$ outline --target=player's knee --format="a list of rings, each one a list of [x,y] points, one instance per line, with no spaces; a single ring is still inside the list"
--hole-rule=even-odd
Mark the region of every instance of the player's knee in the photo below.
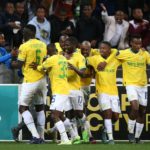
[[[113,124],[114,123],[118,121],[117,120],[119,119],[119,115],[120,114],[117,113],[113,114],[112,119]]]
[[[61,115],[59,111],[54,110],[53,112],[52,110],[53,121],[56,122],[60,120],[60,115]]]
[[[143,117],[143,115],[144,117],[146,113],[146,109],[142,109],[144,110],[139,110],[139,116]]]
[[[76,114],[77,118],[81,119],[83,116],[83,112],[81,111],[76,111]]]
[[[137,108],[135,108],[131,110],[132,115],[136,118],[138,117],[139,111]]]
[[[108,110],[103,111],[103,115],[104,119],[111,119],[112,117],[112,111],[110,109]]]
[[[44,110],[44,105],[42,104],[40,105],[35,105],[35,108],[36,112],[40,112],[40,111]]]
[[[73,119],[75,116],[74,110],[70,110],[70,111],[65,112],[66,117],[70,119]]]
[[[24,106],[20,105],[19,107],[19,111],[21,114],[25,111],[30,109],[29,108],[28,106]]]

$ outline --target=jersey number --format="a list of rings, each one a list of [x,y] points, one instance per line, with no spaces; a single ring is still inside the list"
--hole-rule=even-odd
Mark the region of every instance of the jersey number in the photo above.
[[[67,63],[63,61],[61,61],[60,60],[59,65],[62,67],[60,68],[62,73],[59,75],[59,78],[66,78],[68,76],[66,75],[67,69]]]
[[[40,58],[41,52],[41,51],[42,50],[38,49],[36,51],[36,64],[39,65],[41,61],[41,56]]]

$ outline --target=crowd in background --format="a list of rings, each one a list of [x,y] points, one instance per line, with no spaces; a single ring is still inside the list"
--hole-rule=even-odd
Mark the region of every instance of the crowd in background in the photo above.
[[[90,41],[92,48],[97,48],[99,42],[104,40],[109,41],[114,48],[120,49],[124,49],[128,48],[130,43],[128,42],[131,36],[136,34],[141,36],[143,41],[143,46],[146,50],[150,50],[150,26],[149,22],[150,18],[150,0],[84,0],[0,0],[0,83],[10,83],[19,82],[18,77],[16,80],[16,74],[20,74],[9,67],[11,66],[5,64],[11,59],[15,58],[11,57],[16,55],[14,51],[10,51],[13,49],[18,49],[20,45],[23,41],[23,29],[26,24],[31,24],[35,25],[36,29],[36,37],[47,44],[59,42],[59,37],[62,35],[75,36],[79,43],[86,41]],[[1,58],[7,54],[11,54],[6,58],[1,60]]]

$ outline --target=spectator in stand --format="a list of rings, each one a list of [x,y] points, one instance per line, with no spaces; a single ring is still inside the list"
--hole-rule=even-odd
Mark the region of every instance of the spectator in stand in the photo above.
[[[144,19],[143,18],[143,14],[142,9],[138,8],[134,8],[136,9],[133,9],[133,15],[132,13],[133,17],[133,20],[129,21],[129,37],[131,37],[135,35],[140,35],[142,37],[143,41],[142,45],[144,46],[142,47],[146,48],[148,45],[147,41],[148,35],[147,33],[149,32],[149,21]]]
[[[143,18],[144,16],[144,19],[146,19],[150,21],[150,1],[148,0],[147,0],[144,5],[143,14],[144,14]]]
[[[93,17],[92,16],[92,6],[89,4],[84,4],[83,6],[81,18],[78,20],[76,24],[75,35],[79,42],[81,43],[86,40],[86,41],[90,41],[91,45],[93,48],[96,47],[96,44],[103,39],[102,33],[103,35],[103,29],[102,22],[101,22],[95,18]]]
[[[25,8],[27,9],[28,21],[29,21],[35,16],[36,10],[40,4],[41,0],[25,0]]]
[[[20,30],[22,25],[21,24],[20,19],[15,15],[14,10],[15,10],[14,8],[14,4],[11,2],[7,2],[5,7],[5,11],[0,15],[0,31],[4,33],[6,41],[9,45],[13,46],[15,45],[16,47],[18,39],[19,38],[17,34],[19,30]]]
[[[20,17],[20,20],[23,26],[25,26],[28,22],[28,18],[27,11],[25,9],[25,3],[23,2],[17,2],[15,6],[15,14],[16,14],[19,19]]]
[[[92,4],[95,5],[95,8],[93,12],[93,15],[100,19],[101,18],[101,14],[102,8],[100,6],[101,2],[102,3],[107,7],[108,15],[114,15],[116,10],[116,6],[117,8],[116,4],[116,0],[93,0]]]
[[[52,43],[58,42],[59,41],[59,37],[62,35],[72,35],[74,30],[74,26],[72,22],[68,20],[70,19],[67,18],[67,11],[65,9],[61,9],[58,14],[59,15],[55,15],[54,14],[53,19],[50,19],[52,31],[51,34],[51,39]]]
[[[13,73],[11,69],[10,70],[10,66],[11,58],[15,56],[16,58],[17,54],[17,51],[13,50],[9,53],[7,53],[5,46],[5,41],[4,34],[2,33],[0,33],[0,81],[1,85],[3,83],[13,83]]]
[[[31,24],[35,26],[36,28],[36,38],[37,38],[42,41],[46,44],[48,45],[50,42],[50,37],[51,27],[49,21],[46,19],[45,14],[45,8],[42,6],[40,6],[37,8],[36,15],[31,21],[30,20],[28,24]]]
[[[55,14],[58,15],[59,15],[60,9],[62,9],[62,8],[66,10],[67,12],[67,17],[70,19],[74,18],[73,17],[73,5],[74,5],[76,0],[56,0],[57,2],[56,1]]]
[[[124,20],[124,12],[119,10],[117,11],[116,12],[114,16],[108,16],[106,6],[105,8],[104,4],[101,4],[102,10],[103,8],[102,15],[102,20],[103,20],[105,24],[104,41],[107,41],[111,43],[112,47],[120,49],[123,49],[128,48],[127,31],[128,33],[129,24],[128,22]]]

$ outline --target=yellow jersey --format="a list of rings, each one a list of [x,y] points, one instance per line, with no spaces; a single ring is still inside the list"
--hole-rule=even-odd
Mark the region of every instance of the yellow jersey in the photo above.
[[[40,65],[41,63],[42,65],[43,59],[46,55],[47,53],[46,44],[36,39],[30,39],[30,40],[26,42],[19,47],[19,51],[18,60],[23,61],[24,63],[22,70],[23,72],[24,78],[24,82],[35,82],[41,79],[42,77],[43,79],[44,73],[40,72],[36,70],[34,70],[28,66],[33,62],[35,62]]]
[[[90,55],[91,56],[99,55],[100,54],[98,49],[95,49],[91,48]]]
[[[71,90],[79,90],[81,87],[80,77],[75,71],[68,69],[68,81],[70,89]],[[85,63],[85,59],[80,53],[76,52],[74,52],[71,58],[68,60],[67,61],[80,70],[83,69],[87,68],[86,67]]]
[[[100,62],[104,62],[105,60],[104,58],[99,55],[94,55],[96,56],[89,57],[88,60],[88,65],[91,65],[94,69],[96,73],[96,77],[95,75],[96,81],[96,90],[98,94],[105,93],[111,95],[118,95],[118,91],[116,83],[116,72],[119,65],[121,64],[115,57],[108,63],[107,64],[104,70],[103,71],[99,71],[98,72],[97,67]]]
[[[147,51],[139,50],[139,52],[137,53],[132,52],[131,49],[125,49],[127,50],[123,50],[119,51],[119,55],[115,56],[118,57],[116,58],[122,61],[123,75],[123,81],[124,85],[130,85],[145,86],[147,83],[146,65],[146,64],[150,64],[150,55]]]
[[[56,42],[55,44],[57,51],[58,49],[58,54],[62,54],[62,50],[63,51],[61,47],[59,42]]]
[[[91,84],[92,78],[93,77],[89,77],[87,78],[81,78],[81,87],[89,86]],[[87,67],[85,73],[88,74],[90,74],[90,69],[88,68]]]
[[[67,61],[65,57],[61,55],[55,55],[53,56],[52,56],[48,58],[44,61],[42,65],[38,66],[38,70],[41,71],[46,69],[47,71],[48,69],[48,72],[51,84],[52,94],[59,94],[68,95],[69,93],[69,87],[67,79],[68,67]]]

